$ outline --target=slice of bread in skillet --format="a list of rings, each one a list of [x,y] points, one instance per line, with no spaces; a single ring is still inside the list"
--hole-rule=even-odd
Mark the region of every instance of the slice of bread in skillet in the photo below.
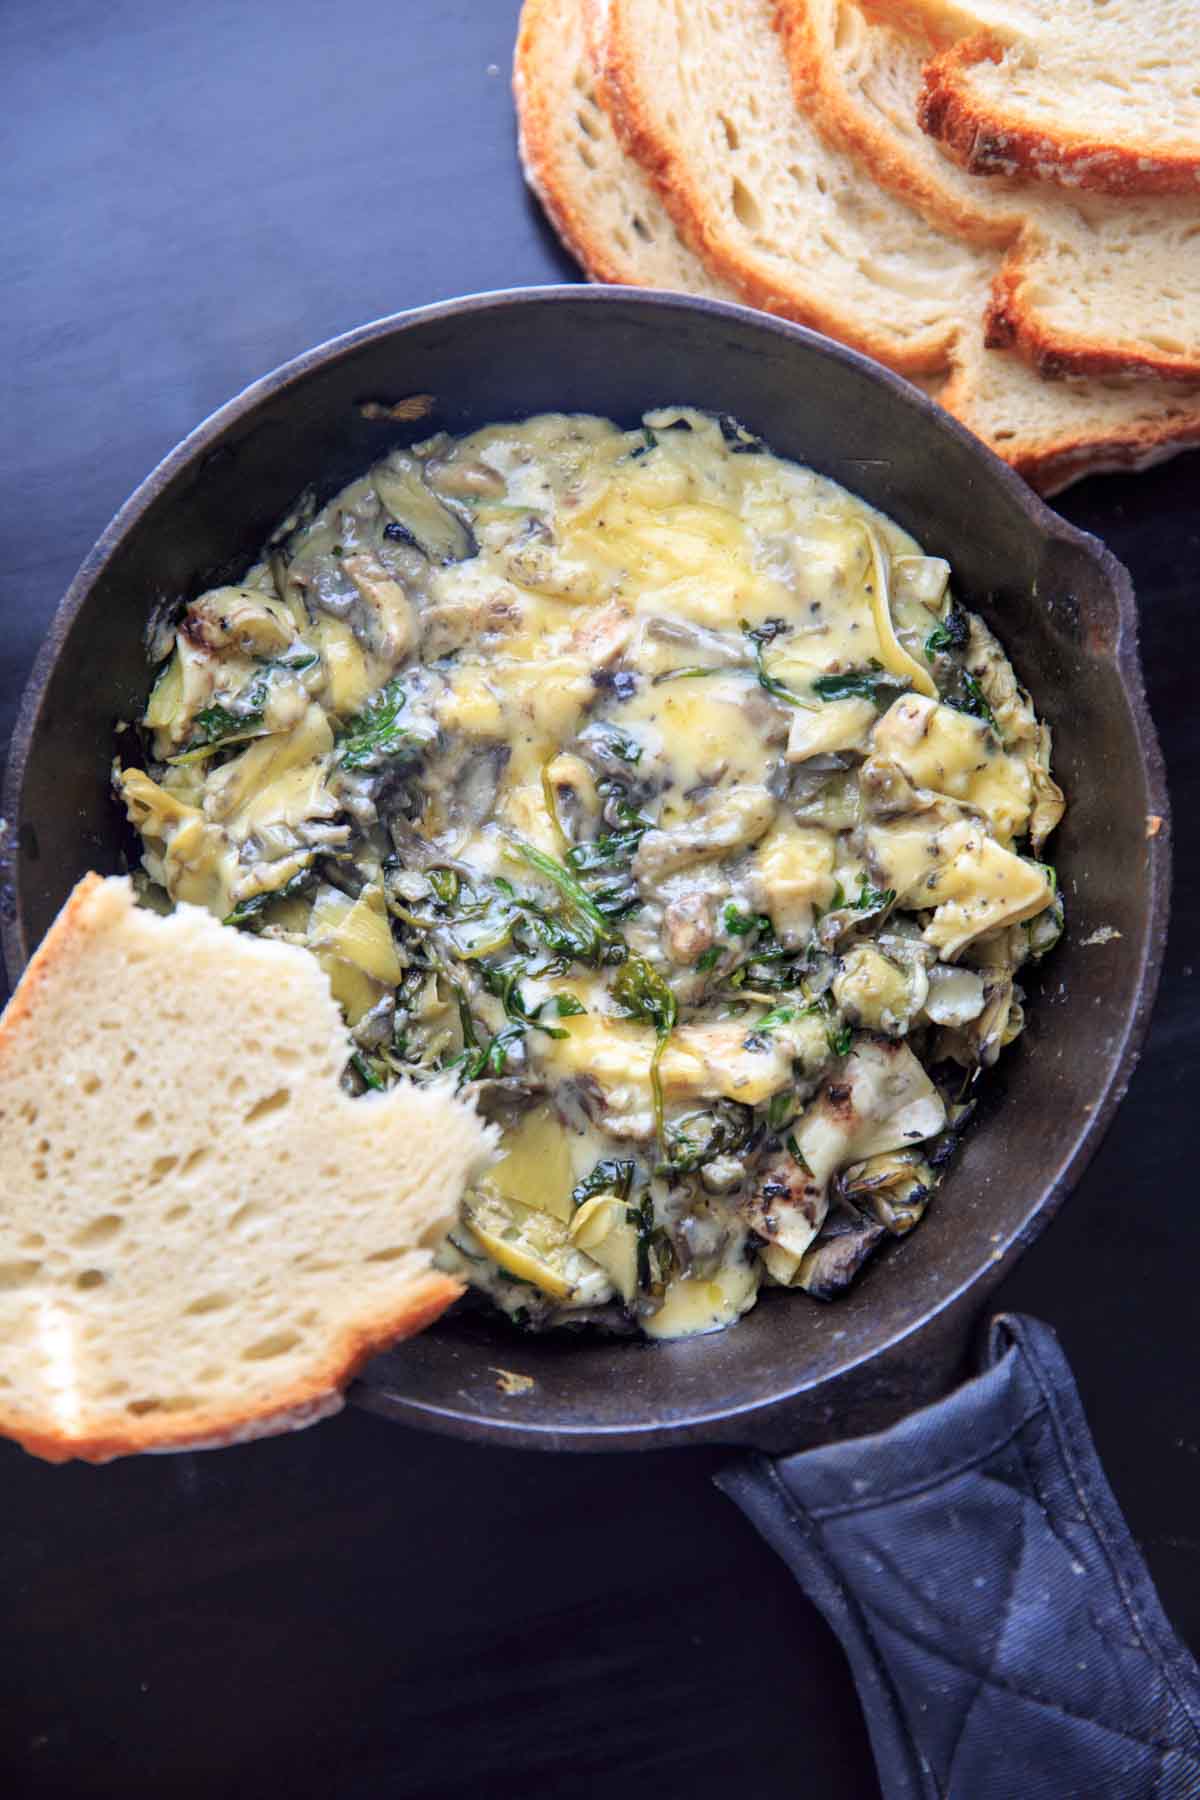
[[[1008,251],[993,284],[988,321],[989,343],[1014,346],[1046,374],[1154,374],[1177,379],[1200,377],[1200,196],[1129,203],[1103,195],[1070,194],[1046,184],[984,179],[965,173],[918,127],[917,108],[929,43],[868,17],[850,0],[776,0],[776,20],[789,60],[798,102],[830,142],[856,154],[875,179],[918,208],[937,226],[979,243],[1003,246]]]
[[[431,1263],[465,1186],[487,1161],[492,1134],[469,1108],[441,1089],[403,1087],[353,1100],[338,1084],[351,1046],[324,972],[305,950],[244,935],[187,906],[165,919],[135,906],[129,881],[90,876],[80,882],[31,962],[0,1024],[0,1431],[46,1459],[103,1461],[129,1452],[223,1444],[304,1425],[339,1408],[342,1387],[370,1355],[432,1322],[461,1291]]]

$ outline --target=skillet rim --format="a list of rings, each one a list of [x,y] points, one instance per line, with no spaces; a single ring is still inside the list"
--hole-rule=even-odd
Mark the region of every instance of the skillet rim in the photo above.
[[[1033,1199],[1024,1221],[984,1265],[939,1298],[884,1343],[854,1355],[833,1374],[797,1380],[783,1392],[737,1406],[718,1406],[664,1422],[568,1427],[524,1424],[520,1419],[422,1402],[360,1379],[348,1396],[373,1412],[452,1436],[519,1447],[590,1449],[651,1447],[713,1441],[752,1442],[818,1390],[836,1388],[904,1354],[954,1319],[971,1295],[981,1301],[1048,1224],[1096,1152],[1128,1087],[1149,1025],[1165,955],[1171,880],[1171,816],[1163,758],[1145,694],[1137,641],[1138,617],[1131,576],[1105,544],[1062,519],[1008,466],[925,393],[871,359],[810,329],[743,306],[660,290],[566,283],[492,290],[445,300],[379,318],[316,345],[251,383],[201,422],[151,470],[101,533],[55,611],[19,703],[0,800],[0,944],[12,986],[31,954],[15,881],[20,852],[15,828],[41,706],[72,627],[111,558],[165,488],[184,468],[214,451],[227,431],[262,403],[371,343],[432,323],[469,319],[504,308],[569,302],[578,307],[623,302],[661,311],[685,310],[757,329],[807,347],[866,376],[890,391],[894,401],[967,449],[986,481],[1006,491],[1031,533],[1048,550],[1054,542],[1070,546],[1093,564],[1115,600],[1117,628],[1105,650],[1128,702],[1149,805],[1162,822],[1149,859],[1146,927],[1137,983],[1109,1078],[1067,1161]],[[5,819],[15,838],[6,848]],[[657,1346],[638,1346],[637,1353],[653,1354]]]

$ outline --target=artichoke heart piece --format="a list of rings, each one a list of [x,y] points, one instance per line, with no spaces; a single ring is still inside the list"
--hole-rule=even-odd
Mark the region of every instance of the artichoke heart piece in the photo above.
[[[321,614],[314,622],[312,633],[320,650],[325,678],[325,697],[329,710],[341,720],[358,714],[380,683],[365,653],[348,624],[327,614]]]
[[[938,1024],[956,1027],[966,1024],[978,1017],[984,1008],[985,996],[983,977],[976,971],[960,966],[949,966],[938,963],[928,971],[928,990],[924,1008],[927,1018]]]
[[[1038,748],[1029,766],[1034,800],[1029,822],[1030,841],[1035,855],[1040,855],[1045,841],[1057,827],[1065,811],[1065,797],[1062,790],[1049,772],[1050,732],[1048,727],[1042,726]]]
[[[924,933],[925,941],[935,947],[943,959],[952,960],[975,938],[1004,926],[1022,923],[1048,908],[1055,898],[1052,873],[1042,865],[1024,859],[989,838],[977,835],[929,878],[924,892],[936,910]]]
[[[950,564],[942,558],[917,555],[894,556],[891,564],[894,594],[897,601],[916,601],[932,612],[939,612],[942,608],[951,572]]]
[[[861,749],[877,715],[874,705],[866,698],[853,696],[824,705],[819,712],[797,711],[792,720],[785,756],[788,762],[800,762],[813,757]]]
[[[149,844],[155,865],[146,864],[152,875],[165,886],[172,900],[203,906],[222,919],[228,913],[236,868],[232,852],[222,832],[205,819],[198,809],[183,802],[140,770],[128,769],[119,778],[129,820]]]
[[[638,1237],[625,1202],[616,1194],[599,1194],[588,1200],[579,1208],[569,1228],[570,1240],[605,1271],[623,1300],[631,1301],[637,1291]]]
[[[421,463],[402,451],[396,451],[375,468],[372,475],[373,484],[381,502],[404,536],[434,563],[445,564],[464,560],[474,554],[475,546],[471,532],[433,493],[425,483]]]
[[[575,1213],[571,1195],[573,1176],[567,1135],[554,1113],[546,1106],[538,1106],[523,1116],[515,1126],[505,1132],[500,1156],[489,1172],[488,1183],[506,1200],[543,1211],[567,1224]]]
[[[931,1167],[914,1151],[894,1151],[872,1157],[847,1169],[839,1180],[839,1187],[846,1200],[860,1211],[871,1215],[890,1235],[903,1236],[916,1226],[925,1212],[935,1180]]]
[[[257,658],[274,656],[291,644],[296,634],[293,616],[285,604],[260,590],[245,585],[234,585],[208,590],[187,608],[186,630],[207,648],[218,651],[234,649],[243,655]]]
[[[901,1149],[938,1133],[945,1124],[945,1106],[922,1066],[906,1044],[860,1037],[847,1058],[844,1068],[827,1082],[793,1129],[796,1143],[815,1182],[825,1187],[837,1169],[887,1151]]]
[[[404,974],[393,939],[382,888],[374,883],[364,888],[358,898],[338,917],[332,916],[329,901],[320,909],[314,905],[312,925],[315,944],[361,969],[369,978],[385,987],[397,987]]]
[[[643,1329],[651,1338],[666,1339],[709,1334],[723,1329],[753,1305],[757,1293],[759,1273],[754,1263],[739,1259],[726,1263],[713,1278],[685,1277],[669,1283],[661,1308],[643,1320]]]
[[[664,1093],[681,1100],[725,1098],[751,1105],[761,1104],[791,1081],[791,1063],[785,1046],[771,1038],[746,1043],[751,1028],[740,1022],[713,1021],[678,1028],[668,1037],[659,1067]],[[656,1034],[647,1025],[591,1013],[561,1020],[567,1037],[541,1049],[544,1061],[561,1075],[587,1075],[608,1093],[632,1084],[648,1088]]]
[[[767,1243],[759,1252],[760,1259],[773,1282],[780,1286],[788,1287],[793,1286],[804,1256],[790,1252],[777,1243]]]
[[[171,659],[155,684],[141,723],[155,733],[155,754],[165,761],[192,734],[194,718],[209,704],[223,666],[211,653],[182,632],[177,633]]]
[[[741,1021],[713,1021],[678,1027],[669,1040],[660,1065],[664,1091],[680,1098],[713,1099],[722,1098],[753,1106],[764,1103],[792,1081],[791,1059],[786,1042],[771,1035],[759,1037]]]
[[[155,731],[166,731],[179,720],[183,706],[184,684],[184,670],[178,641],[176,648],[156,681],[143,717],[144,726]],[[167,745],[179,742],[186,728],[186,722],[182,722],[177,732],[169,734]]]
[[[876,726],[872,738],[874,750],[900,769],[914,786],[963,801],[984,814],[1001,837],[1010,838],[1026,829],[1033,801],[1033,785],[1026,761],[999,748],[986,722],[919,694],[898,698]]]
[[[304,770],[318,778],[318,787],[324,770],[307,766],[316,764],[332,750],[332,732],[323,710],[316,703],[308,705],[301,719],[290,731],[255,741],[215,773],[208,782],[205,810],[209,817],[226,822],[235,835],[244,835],[258,824],[296,812],[293,802],[311,791],[307,782],[291,783],[272,797],[270,790],[295,771]],[[302,806],[298,816],[306,816]]]
[[[155,782],[140,769],[127,769],[120,775],[120,785],[130,824],[144,836],[165,840],[181,824],[201,817],[198,809],[184,803],[173,794]]]
[[[897,637],[891,614],[891,579],[887,551],[875,529],[860,519],[859,525],[867,541],[870,572],[865,583],[879,644],[879,657],[885,670],[903,680],[908,680],[920,694],[936,697],[937,690],[929,671],[903,648]]]
[[[497,1266],[518,1280],[527,1281],[556,1300],[595,1305],[613,1297],[612,1283],[594,1260],[572,1245],[566,1226],[546,1213],[480,1191],[464,1203],[464,1217],[470,1232]]]
[[[750,866],[756,901],[769,915],[779,940],[789,948],[806,942],[817,917],[830,905],[835,893],[834,863],[835,843],[831,834],[817,826],[802,826],[782,817],[759,842],[753,853]]]
[[[195,814],[171,832],[163,858],[165,884],[172,899],[204,907],[222,920],[229,911],[237,868],[233,850],[219,830]]]
[[[846,953],[833,980],[832,991],[839,1007],[852,1024],[893,1036],[904,1034],[924,998],[924,974],[918,965],[903,968],[870,943],[858,943]]]

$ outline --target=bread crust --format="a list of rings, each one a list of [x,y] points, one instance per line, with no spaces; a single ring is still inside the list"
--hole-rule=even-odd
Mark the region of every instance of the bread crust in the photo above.
[[[1118,375],[1179,381],[1200,378],[1200,356],[1142,349],[1136,352],[1120,340],[1103,341],[1058,329],[1048,331],[1035,313],[1025,305],[1023,295],[1032,271],[1025,243],[1019,240],[995,277],[984,321],[986,346],[995,349],[1010,349],[1021,355],[1043,378],[1053,380],[1068,376],[1103,378]]]
[[[14,1439],[28,1452],[54,1464],[77,1459],[98,1465],[126,1455],[149,1451],[178,1451],[221,1447],[304,1427],[341,1409],[342,1391],[371,1357],[429,1326],[465,1290],[448,1276],[432,1271],[413,1282],[400,1309],[366,1322],[345,1333],[323,1367],[294,1382],[260,1406],[237,1409],[212,1408],[177,1414],[131,1416],[119,1413],[77,1435],[30,1423],[28,1416],[0,1407],[0,1435]]]
[[[1190,408],[1173,417],[1165,415],[1160,422],[1134,421],[1105,435],[1080,435],[1070,422],[1051,435],[1024,443],[994,445],[995,450],[1039,493],[1049,498],[1085,476],[1099,473],[1141,472],[1200,442],[1200,398]],[[974,419],[969,371],[959,366],[938,396],[938,402],[964,425],[979,435]]]
[[[561,241],[591,279],[600,283],[629,284],[635,280],[633,272],[616,260],[600,235],[592,230],[559,177],[554,137],[559,123],[539,76],[540,63],[553,53],[554,34],[561,32],[562,0],[524,0],[514,55],[512,86],[517,122],[518,153],[526,182],[537,197]]]
[[[973,175],[1010,175],[1120,196],[1196,195],[1200,188],[1200,145],[1166,152],[1148,142],[1133,140],[1119,145],[1086,134],[1062,129],[1052,132],[1018,114],[989,111],[971,90],[969,71],[983,61],[999,62],[1006,46],[991,33],[981,32],[965,38],[936,54],[926,66],[918,114],[921,127]]]
[[[922,170],[904,155],[892,133],[876,125],[846,103],[837,83],[830,81],[820,40],[812,16],[810,0],[774,0],[774,25],[783,43],[798,102],[828,141],[862,159],[876,182],[903,198],[931,222],[973,244],[985,247],[1008,246],[1023,227],[1018,201],[1009,215],[999,215],[957,199],[925,178]],[[922,32],[921,41],[932,50],[931,42]]]
[[[927,374],[946,367],[954,335],[953,326],[928,330],[906,344],[889,335],[861,327],[824,299],[800,287],[773,282],[758,264],[747,260],[708,220],[704,198],[685,162],[668,139],[660,133],[642,96],[637,57],[622,0],[611,0],[603,51],[602,81],[606,105],[622,148],[639,164],[656,189],[683,242],[714,272],[740,292],[748,303],[765,312],[799,323],[846,343],[902,374]]]
[[[842,85],[831,76],[811,0],[775,0],[775,24],[785,49],[798,101],[827,140],[860,158],[875,180],[917,208],[930,222],[978,246],[1004,249],[1005,257],[994,278],[984,321],[987,347],[1010,349],[1023,357],[1042,377],[1123,375],[1176,380],[1200,379],[1200,353],[1173,352],[1114,336],[1100,338],[1048,327],[1026,299],[1028,286],[1037,277],[1040,228],[1025,213],[1019,193],[1003,211],[976,206],[927,175],[919,162],[908,155],[894,134],[847,101]],[[929,35],[910,32],[923,50],[932,51]],[[1051,209],[1057,199],[1043,189],[1038,196]],[[1068,197],[1057,203],[1069,208]]]

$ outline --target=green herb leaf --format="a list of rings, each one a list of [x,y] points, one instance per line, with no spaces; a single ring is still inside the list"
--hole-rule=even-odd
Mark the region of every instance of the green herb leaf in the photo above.
[[[644,958],[634,955],[628,957],[614,979],[612,991],[615,999],[627,1015],[653,1024],[658,1038],[651,1061],[650,1075],[657,1133],[662,1144],[664,1105],[659,1064],[668,1039],[677,1019],[677,999],[668,982]]]
[[[779,1131],[794,1114],[796,1106],[794,1093],[787,1088],[772,1095],[768,1104],[767,1121],[769,1128],[774,1131]]]
[[[625,802],[617,802],[617,810],[622,829],[598,837],[592,841],[575,845],[567,852],[567,862],[572,870],[580,874],[627,867],[631,862],[650,823]]]
[[[676,996],[665,978],[642,956],[630,955],[614,977],[612,991],[615,999],[628,1016],[653,1024],[659,1032],[668,1032],[675,1027],[677,1016]]]
[[[378,1091],[384,1091],[387,1085],[374,1068],[360,1052],[353,1052],[350,1058],[351,1065],[369,1090]]]
[[[943,696],[944,703],[952,708],[982,720],[999,736],[999,729],[994,715],[975,676],[964,670],[960,672],[962,693]]]
[[[892,889],[881,890],[870,885],[864,875],[861,879],[860,892],[852,904],[856,910],[867,912],[881,911],[892,904],[896,898],[896,891]]]
[[[789,1134],[786,1140],[786,1146],[793,1159],[800,1168],[808,1177],[812,1179],[812,1170],[800,1149],[794,1135]]]
[[[613,1193],[623,1200],[627,1200],[631,1191],[637,1164],[631,1159],[603,1159],[573,1188],[571,1198],[577,1208],[599,1193]]]
[[[418,754],[428,740],[428,731],[411,729],[400,722],[400,715],[406,703],[406,693],[394,677],[368,703],[360,713],[349,721],[338,737],[338,762],[348,770],[370,769],[401,756]]]
[[[881,708],[902,692],[907,691],[910,685],[907,681],[885,673],[876,674],[869,669],[859,669],[816,677],[812,684],[813,690],[824,703],[852,697],[865,698],[877,707]]]
[[[654,1172],[667,1178],[693,1172],[720,1155],[737,1151],[748,1142],[754,1127],[754,1109],[734,1102],[724,1102],[673,1121],[667,1129],[665,1139],[666,1161]]]
[[[276,901],[296,896],[304,891],[315,879],[315,870],[310,865],[300,870],[279,888],[262,892],[239,902],[223,920],[224,924],[238,928],[258,930],[262,923],[262,916],[269,905]]]
[[[320,660],[315,652],[306,652],[291,658],[268,662],[260,667],[228,705],[218,703],[199,711],[193,722],[193,732],[185,751],[168,759],[174,767],[205,759],[217,750],[266,734],[264,717],[272,681],[279,672],[303,672]]]
[[[652,678],[651,685],[656,686],[679,679],[696,679],[729,672],[727,667],[719,665],[715,666],[686,666],[661,672]]]
[[[924,647],[927,659],[932,660],[937,653],[950,653],[965,648],[969,635],[969,622],[967,614],[961,607],[952,604],[943,618],[927,637]]]
[[[719,946],[714,945],[701,953],[693,966],[698,972],[709,972],[720,959],[721,951]]]
[[[575,995],[565,994],[559,994],[554,1001],[555,1009],[559,1017],[568,1017],[585,1015],[587,1010]]]
[[[752,1030],[755,1034],[768,1032],[781,1025],[793,1022],[801,1009],[792,1004],[782,1004],[772,1009],[755,1023]]]
[[[445,907],[452,908],[458,900],[461,887],[460,877],[456,871],[449,869],[430,869],[427,877],[439,902]]]
[[[643,752],[643,745],[618,727],[610,723],[606,723],[603,728],[604,739],[611,751],[621,760],[634,767],[640,762]]]
[[[637,1206],[627,1205],[627,1217],[637,1233],[637,1278],[639,1287],[644,1290],[650,1288],[652,1281],[652,1265],[651,1256],[656,1224],[652,1198],[648,1189]]]
[[[826,1037],[831,1053],[837,1057],[845,1057],[852,1047],[853,1035],[851,1027],[843,1022],[835,1023],[826,1027]]]
[[[571,870],[558,861],[512,833],[512,841],[525,861],[554,885],[562,896],[576,912],[589,921],[603,937],[610,935],[607,921]]]
[[[741,912],[733,902],[727,902],[724,909],[723,918],[726,931],[735,936],[746,936],[756,931],[771,930],[771,921],[764,915],[752,915]]]
[[[810,709],[810,703],[793,692],[767,671],[764,661],[765,648],[778,636],[786,632],[788,627],[784,621],[773,619],[756,628],[751,628],[745,620],[740,621],[740,628],[754,647],[755,661],[758,684],[776,699],[798,708]]]

